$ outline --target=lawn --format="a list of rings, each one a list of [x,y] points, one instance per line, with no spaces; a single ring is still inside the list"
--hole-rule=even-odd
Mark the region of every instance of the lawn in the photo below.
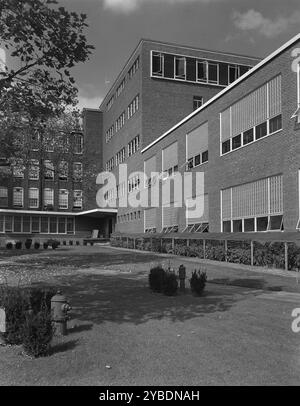
[[[0,274],[4,272],[11,277],[10,281],[14,283],[19,275],[23,275],[22,284],[59,287],[67,295],[73,309],[67,337],[53,340],[52,355],[46,358],[32,359],[23,354],[21,347],[0,347],[0,385],[182,385],[299,384],[298,337],[291,330],[291,310],[298,305],[298,296],[284,296],[285,300],[277,298],[277,292],[273,292],[270,287],[278,286],[282,289],[293,278],[271,277],[236,269],[218,268],[206,265],[209,280],[203,297],[194,297],[188,289],[185,294],[169,297],[149,291],[147,278],[150,267],[159,262],[176,267],[185,260],[157,256],[151,253],[143,254],[97,247],[61,248],[56,251],[41,251],[40,256],[28,255],[11,258],[9,264],[0,264]],[[186,261],[189,275],[195,264]],[[237,281],[238,286],[232,286],[231,281]]]

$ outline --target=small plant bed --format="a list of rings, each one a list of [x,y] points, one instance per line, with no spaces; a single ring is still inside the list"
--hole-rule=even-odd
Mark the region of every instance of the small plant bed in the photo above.
[[[178,283],[176,274],[172,271],[168,270],[164,270],[160,265],[151,269],[148,277],[150,289],[154,292],[163,293],[168,296],[176,295],[178,288]]]
[[[191,291],[196,295],[200,296],[203,292],[205,288],[207,280],[207,278],[206,271],[196,270],[194,270],[191,277],[190,282]]]

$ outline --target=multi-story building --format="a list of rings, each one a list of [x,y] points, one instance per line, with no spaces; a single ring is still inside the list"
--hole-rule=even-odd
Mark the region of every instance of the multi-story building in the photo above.
[[[142,149],[145,172],[150,177],[152,172],[158,172],[162,177],[156,175],[155,179],[160,191],[167,182],[175,183],[175,179],[184,178],[184,173],[204,174],[204,184],[203,188],[188,187],[183,199],[178,187],[171,190],[170,204],[164,204],[163,200],[158,207],[150,207],[144,210],[135,230],[150,232],[221,232],[253,232],[282,231],[295,232],[300,230],[300,63],[299,59],[300,33],[220,92]],[[126,218],[120,216],[118,227],[120,231],[126,231]],[[197,197],[204,209],[195,214],[193,205]],[[150,190],[155,182],[146,185]]]
[[[0,185],[0,233],[3,237],[32,234],[42,237],[50,235],[65,238],[64,234],[79,238],[90,235],[93,229],[98,229],[102,235],[109,236],[114,230],[130,232],[141,232],[145,231],[143,208],[133,209],[129,207],[117,208],[118,202],[110,207],[99,206],[96,202],[96,174],[106,169],[116,175],[116,186],[105,193],[105,201],[113,201],[117,198],[126,196],[144,187],[138,174],[134,174],[124,181],[119,179],[118,170],[121,164],[127,164],[128,174],[144,170],[145,152],[155,150],[154,143],[159,149],[161,144],[157,140],[171,128],[176,127],[177,123],[198,112],[204,106],[242,77],[260,62],[259,58],[176,45],[142,39],[131,55],[102,102],[99,110],[84,109],[83,132],[73,135],[73,143],[74,149],[67,159],[55,160],[51,151],[47,151],[42,163],[38,151],[33,151],[33,159],[40,162],[35,167],[35,175],[28,166],[23,174],[19,173]],[[74,171],[90,174],[90,183],[84,176],[84,181],[74,178]],[[176,172],[178,168],[169,161],[167,169]],[[180,156],[186,154],[180,146]],[[201,162],[205,163],[205,153]],[[162,225],[157,225],[158,232]]]
[[[141,178],[137,175],[132,175],[129,180],[121,181],[119,177],[119,168],[121,164],[126,164],[128,173],[144,170],[144,158],[140,151],[179,121],[197,109],[233,82],[259,62],[258,58],[213,51],[205,50],[148,40],[142,40],[132,54],[104,99],[100,107],[103,123],[103,169],[112,172],[116,177],[117,186],[107,191],[105,198],[112,205],[116,198],[121,198],[141,188]],[[143,231],[143,217],[141,209],[133,210],[129,207],[119,208],[117,230],[130,232]]]

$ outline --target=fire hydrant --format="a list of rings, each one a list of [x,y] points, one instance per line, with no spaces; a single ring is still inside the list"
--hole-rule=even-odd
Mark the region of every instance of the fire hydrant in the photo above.
[[[67,335],[67,321],[69,318],[68,313],[71,309],[71,307],[68,302],[65,296],[58,290],[56,295],[54,295],[51,299],[51,305],[52,319],[54,323],[55,333],[59,335]]]
[[[179,275],[180,286],[180,290],[184,292],[185,290],[185,285],[186,271],[186,267],[185,269],[184,265],[180,265],[179,268],[178,277]]]

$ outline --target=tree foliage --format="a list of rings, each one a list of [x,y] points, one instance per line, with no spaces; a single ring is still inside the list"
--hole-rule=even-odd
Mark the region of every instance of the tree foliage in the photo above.
[[[20,113],[28,119],[33,119],[58,115],[65,111],[66,106],[76,105],[77,99],[77,90],[74,79],[69,71],[77,64],[87,60],[93,48],[87,41],[83,31],[87,28],[86,15],[68,11],[63,7],[57,7],[57,0],[0,0],[0,32],[1,46],[5,47],[13,61],[12,66],[7,67],[0,75],[0,119],[9,111],[13,113]]]

